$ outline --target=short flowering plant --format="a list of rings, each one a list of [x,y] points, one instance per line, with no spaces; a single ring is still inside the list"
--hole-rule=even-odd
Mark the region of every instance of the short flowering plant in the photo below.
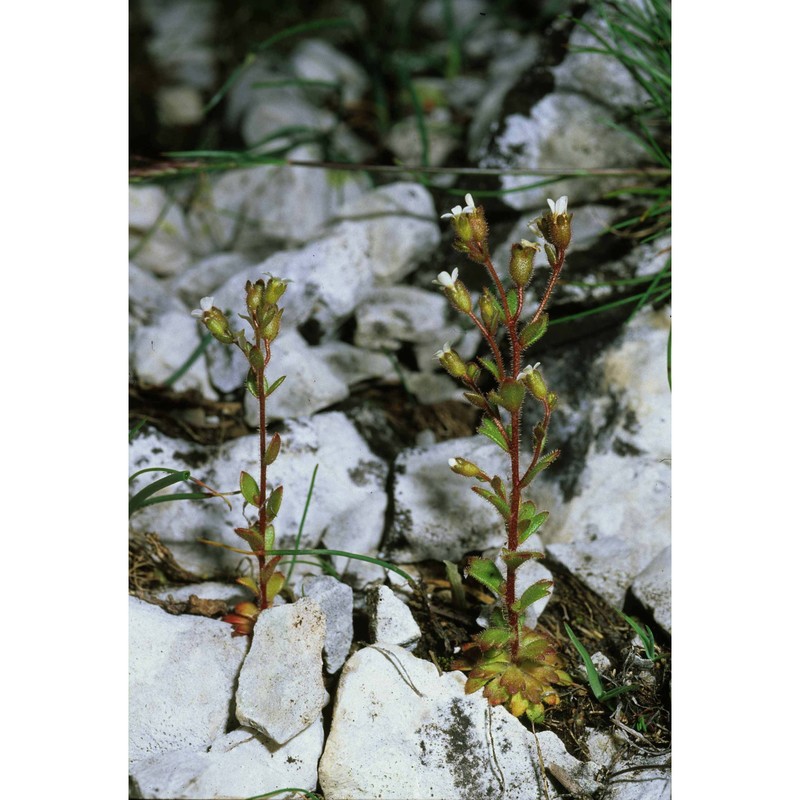
[[[254,596],[254,602],[239,603],[223,620],[231,624],[235,635],[250,635],[260,611],[271,607],[285,580],[284,575],[276,570],[282,555],[269,555],[275,544],[275,529],[273,523],[279,511],[283,495],[283,486],[270,488],[267,479],[268,468],[276,459],[281,449],[281,438],[277,432],[268,438],[266,408],[267,398],[282,384],[284,376],[268,383],[266,373],[271,357],[271,347],[279,333],[283,309],[276,305],[286,289],[286,282],[271,276],[268,281],[247,282],[245,288],[246,315],[238,315],[251,328],[251,337],[246,337],[244,329],[233,332],[226,314],[214,305],[213,298],[207,297],[200,300],[200,308],[192,312],[219,342],[238,347],[246,358],[250,367],[245,383],[247,389],[259,402],[259,474],[257,478],[244,471],[240,472],[240,490],[246,506],[254,513],[254,519],[247,519],[247,526],[235,528],[235,533],[247,543],[249,551],[216,542],[205,542],[256,557],[257,575],[238,577],[237,582],[249,589]]]
[[[548,200],[550,210],[529,224],[534,233],[542,238],[551,274],[535,311],[529,315],[524,312],[525,292],[532,279],[535,257],[542,246],[524,239],[512,245],[509,266],[510,285],[505,285],[492,261],[488,244],[488,226],[483,209],[467,194],[465,207],[457,206],[442,217],[451,220],[455,236],[454,247],[485,268],[493,285],[484,288],[476,304],[455,268],[451,273],[441,272],[435,282],[458,311],[468,317],[481,334],[492,354],[467,363],[447,344],[436,354],[443,368],[465,386],[464,398],[484,412],[478,432],[488,437],[509,457],[509,482],[458,456],[448,462],[454,472],[478,482],[471,489],[495,508],[505,524],[507,541],[500,554],[505,566],[505,575],[489,558],[471,557],[465,572],[492,591],[500,601],[488,627],[465,645],[453,666],[468,673],[466,693],[481,690],[492,705],[503,704],[514,716],[526,715],[533,724],[544,719],[545,707],[559,703],[557,687],[572,684],[550,636],[524,626],[525,609],[550,593],[551,580],[540,580],[521,591],[517,584],[517,569],[527,561],[543,555],[522,546],[546,521],[548,514],[522,495],[539,474],[557,459],[558,450],[546,451],[547,431],[558,398],[548,387],[538,364],[523,366],[523,356],[547,331],[548,316],[545,310],[561,272],[570,241],[572,214],[567,211],[568,199]],[[525,402],[530,399],[539,405],[542,417],[532,430],[530,456],[523,457],[522,413]],[[487,372],[493,386],[487,389],[480,377]]]

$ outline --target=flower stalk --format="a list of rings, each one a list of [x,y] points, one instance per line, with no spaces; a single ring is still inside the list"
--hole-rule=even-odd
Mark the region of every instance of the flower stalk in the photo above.
[[[479,430],[505,451],[509,460],[509,486],[498,476],[491,477],[476,465],[459,458],[449,460],[452,471],[492,486],[473,486],[472,490],[492,504],[503,517],[508,541],[500,554],[505,564],[505,575],[487,558],[471,558],[466,572],[498,595],[499,608],[493,615],[489,628],[463,647],[465,657],[455,660],[455,667],[470,671],[466,691],[482,690],[492,704],[504,703],[515,716],[525,713],[533,723],[542,720],[545,706],[558,703],[558,695],[552,684],[565,685],[572,681],[563,669],[553,642],[545,634],[534,632],[524,625],[525,609],[549,593],[550,581],[540,581],[520,593],[516,573],[523,563],[542,554],[519,549],[547,518],[547,512],[538,512],[533,502],[522,497],[535,476],[556,459],[558,451],[544,454],[547,431],[557,397],[549,391],[538,365],[522,367],[524,353],[547,331],[546,308],[563,267],[571,236],[571,220],[566,197],[548,201],[550,210],[529,224],[534,233],[542,237],[552,275],[535,311],[523,325],[525,291],[533,275],[535,257],[542,247],[525,239],[512,246],[509,270],[511,285],[507,290],[491,258],[484,209],[467,194],[465,209],[457,206],[442,217],[451,219],[455,237],[454,248],[485,268],[493,288],[485,288],[479,302],[480,320],[463,298],[468,293],[457,273],[441,273],[437,281],[454,307],[469,317],[489,346],[493,357],[465,365],[459,356],[457,369],[448,344],[438,355],[445,369],[466,386],[465,398],[485,412]],[[525,464],[522,455],[522,421],[525,399],[529,395],[542,406],[542,420],[533,428],[531,460]],[[480,366],[490,373],[497,387],[486,391],[482,387]]]

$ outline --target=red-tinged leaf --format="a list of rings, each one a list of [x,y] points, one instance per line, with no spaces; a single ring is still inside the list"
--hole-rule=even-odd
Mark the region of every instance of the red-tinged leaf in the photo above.
[[[236,579],[236,582],[250,590],[257,598],[260,597],[260,591],[258,586],[252,578],[248,576],[241,576]]]
[[[511,631],[506,628],[489,628],[475,636],[477,641],[482,650],[487,650],[491,648],[499,648],[506,644],[511,637]]]
[[[278,513],[282,502],[283,490],[283,486],[281,485],[276,488],[271,494],[267,502],[267,514],[270,519],[274,519]]]
[[[266,587],[266,594],[267,602],[271,604],[274,599],[282,589],[285,583],[286,578],[281,572],[276,572],[268,579]]]
[[[245,471],[240,472],[240,489],[246,502],[258,508],[260,505],[260,497],[258,488],[258,484],[254,478]]]
[[[267,465],[272,464],[276,459],[279,453],[281,445],[281,439],[278,433],[275,433],[272,438],[267,448],[265,455],[265,461]]]
[[[522,488],[527,487],[538,474],[553,463],[560,454],[560,450],[555,450],[541,457],[535,467],[525,474],[520,484]]]
[[[233,531],[248,543],[254,553],[258,553],[264,549],[264,541],[255,525],[253,528],[235,528]]]
[[[487,681],[487,679],[468,678],[464,686],[464,690],[465,694],[470,694],[478,691],[483,688]]]
[[[544,557],[544,554],[536,551],[511,551],[506,548],[502,548],[501,552],[501,556],[503,560],[510,569],[515,569],[525,562],[531,559],[540,559]]]

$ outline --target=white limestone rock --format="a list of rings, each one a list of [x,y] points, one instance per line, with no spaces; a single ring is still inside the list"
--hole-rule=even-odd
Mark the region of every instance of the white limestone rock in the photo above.
[[[252,797],[284,787],[303,788],[311,792],[317,785],[317,763],[322,751],[324,735],[321,716],[314,723],[283,745],[277,746],[255,730],[239,728],[218,738],[207,750],[175,750],[140,760],[131,769],[132,797],[172,800],[203,800]],[[296,793],[284,792],[270,796],[285,800],[296,797]]]
[[[333,340],[320,344],[316,349],[317,355],[324,360],[330,370],[349,386],[371,379],[378,379],[384,382],[395,383],[399,380],[391,359],[386,354],[355,346],[340,341]]]
[[[203,749],[224,734],[228,725],[236,680],[248,645],[244,639],[231,637],[230,626],[217,620],[188,615],[174,616],[153,605],[132,597],[129,601],[129,757],[131,763],[146,757],[180,749]]]
[[[505,529],[498,512],[487,502],[470,490],[469,480],[452,472],[448,464],[450,458],[461,457],[473,462],[490,474],[497,474],[505,478],[508,467],[507,456],[483,435],[452,440],[425,447],[408,449],[399,455],[395,463],[394,515],[386,548],[390,559],[402,563],[429,559],[458,561],[466,551],[501,547],[505,540]]]
[[[129,316],[131,336],[140,325],[148,325],[155,324],[161,315],[168,312],[189,313],[186,306],[169,292],[165,290],[165,283],[131,261],[129,265]]]
[[[432,663],[415,658],[399,646],[373,645],[354,654],[344,667],[336,700],[332,725],[319,768],[320,785],[327,800],[382,797],[386,800],[405,800],[424,797],[433,800],[451,800],[462,797],[513,800],[538,800],[545,797],[534,736],[502,707],[491,708],[480,694],[464,695],[465,675],[453,672],[440,674]],[[554,786],[549,788],[551,798],[555,796]]]
[[[361,65],[335,48],[324,39],[304,38],[293,51],[290,57],[290,64],[296,76],[305,80],[323,81],[336,84],[340,92],[343,105],[348,106],[358,102],[371,83],[369,78]],[[312,91],[316,93],[322,91],[315,86]],[[326,89],[324,94],[330,94],[333,89]]]
[[[141,326],[134,331],[131,347],[130,367],[141,384],[162,386],[189,358],[201,341],[201,329],[188,310],[179,311],[169,311],[159,316],[153,324]],[[209,399],[216,400],[218,395],[211,386],[204,361],[199,359],[171,386],[177,391],[196,389]]]
[[[269,468],[270,486],[285,485],[281,509],[276,521],[277,545],[282,548],[294,546],[315,465],[319,465],[313,493],[299,547],[317,548],[324,537],[327,547],[367,555],[375,553],[382,536],[387,498],[385,487],[388,466],[373,454],[354,426],[342,412],[326,412],[307,418],[287,421],[281,433],[282,447],[279,457]],[[242,525],[241,505],[234,502],[232,511],[218,498],[199,502],[165,502],[145,508],[131,519],[131,528],[138,532],[155,531],[170,548],[183,566],[210,571],[217,567],[241,569],[242,555],[195,543],[202,537],[242,548],[243,542],[232,530]],[[238,489],[240,470],[258,475],[258,434],[237,438],[218,447],[198,446],[148,430],[135,437],[130,446],[131,472],[153,465],[187,470],[219,492]],[[337,562],[345,574],[352,574],[354,562]],[[190,565],[184,561],[191,545],[193,558],[206,561]],[[133,483],[132,492],[138,491],[147,481],[147,474]],[[294,577],[300,577],[309,569],[297,564]]]
[[[129,191],[129,247],[132,252],[132,260],[141,267],[157,276],[166,277],[177,275],[187,268],[191,260],[188,233],[181,208],[159,186],[130,186]]]
[[[267,369],[267,377],[271,382],[285,375],[287,380],[267,399],[268,417],[274,420],[309,416],[346,398],[349,393],[347,383],[329,367],[325,358],[319,355],[316,348],[310,346],[296,330],[286,328],[271,345],[272,360]],[[245,419],[250,426],[257,428],[259,424],[258,400],[248,391],[244,399]],[[243,384],[248,366],[238,349],[236,354],[244,367],[239,386]]]
[[[328,575],[322,575],[307,578],[303,583],[304,595],[317,601],[322,609],[326,620],[326,629],[323,653],[326,669],[329,674],[337,672],[345,662],[353,640],[353,591],[350,586]]]
[[[202,297],[214,295],[216,288],[233,275],[238,274],[252,266],[252,262],[243,254],[235,252],[220,252],[202,258],[195,262],[181,275],[173,281],[172,287],[176,294],[191,308],[197,308]],[[243,309],[245,296],[244,284],[242,284],[240,305]]]
[[[449,303],[442,293],[402,285],[376,288],[367,295],[356,310],[356,323],[355,344],[360,347],[376,349],[398,349],[402,343],[422,343],[429,353],[428,360],[433,361],[433,351],[445,341],[453,342],[462,334],[458,324],[449,321]]]
[[[666,631],[671,634],[671,545],[661,551],[633,581],[631,588],[634,595],[653,615],[654,620]]]
[[[636,541],[612,535],[595,539],[563,543],[555,543],[546,547],[547,554],[615,608],[622,609],[627,591],[634,579],[644,568],[650,560]]]
[[[387,586],[380,586],[368,595],[368,609],[370,620],[370,633],[373,642],[377,644],[389,644],[401,646],[408,650],[412,649],[421,636],[421,631],[407,605]]]
[[[594,30],[606,41],[614,41],[607,24],[602,16],[591,10],[582,17],[582,24],[576,25],[571,34],[567,48],[567,54],[563,61],[553,69],[556,90],[581,93],[608,106],[637,108],[645,105],[649,99],[647,92],[640,86],[618,58],[600,53],[586,53],[576,52],[581,48],[601,48],[602,44],[587,27]],[[627,50],[628,54],[634,58],[640,58],[641,54]]]
[[[570,754],[561,740],[551,731],[539,731],[537,735],[545,768],[563,786],[572,793],[572,797],[588,797],[593,796],[602,786],[597,780],[601,769],[598,765],[591,762],[582,762]]]
[[[575,166],[604,168],[634,166],[643,155],[643,149],[623,132],[607,125],[608,111],[602,106],[576,94],[553,92],[534,105],[527,115],[513,114],[507,117],[490,151],[480,162],[483,167],[518,167],[546,162],[551,168],[570,170]],[[504,202],[517,210],[547,208],[545,199],[567,194],[571,203],[593,200],[620,186],[623,179],[616,177],[596,178],[576,178],[542,187],[510,192],[501,196]],[[530,176],[506,175],[501,178],[502,188],[507,191],[529,184]]]
[[[259,731],[277,744],[284,744],[315,722],[329,699],[322,677],[322,650],[325,639],[325,616],[317,600],[302,598],[294,603],[273,608],[260,614],[255,624],[251,646],[240,672],[236,694],[236,716],[241,724]]]

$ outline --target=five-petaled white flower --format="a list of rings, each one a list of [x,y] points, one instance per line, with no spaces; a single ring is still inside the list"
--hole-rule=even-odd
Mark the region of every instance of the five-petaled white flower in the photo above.
[[[445,271],[439,273],[437,278],[432,282],[446,289],[450,288],[450,289],[454,288],[458,275],[458,268],[455,268],[451,274],[449,274]]]
[[[557,216],[567,213],[568,196],[560,196],[556,202],[548,198],[547,201],[552,213]]]
[[[472,195],[468,192],[465,196],[466,205],[462,208],[462,206],[458,205],[452,208],[450,212],[441,215],[441,218],[456,218],[464,214],[468,214],[473,213],[476,209]]]
[[[195,317],[202,318],[206,312],[210,311],[213,306],[214,302],[214,297],[203,297],[200,301],[200,308],[192,311],[191,315]]]
[[[539,368],[541,362],[537,362],[534,366],[527,365],[517,376],[518,381],[523,379],[526,375],[531,373]]]

